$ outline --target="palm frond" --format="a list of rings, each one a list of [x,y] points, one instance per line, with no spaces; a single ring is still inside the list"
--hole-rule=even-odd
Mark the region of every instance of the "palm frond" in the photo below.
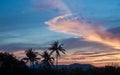
[[[60,56],[60,54],[58,50],[56,52],[57,57],[58,56]]]
[[[50,53],[51,56],[55,50],[52,50]]]
[[[64,50],[59,50],[64,54],[66,54]]]

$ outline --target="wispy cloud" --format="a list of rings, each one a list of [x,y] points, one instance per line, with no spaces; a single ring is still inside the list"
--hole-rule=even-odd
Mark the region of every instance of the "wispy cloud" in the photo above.
[[[69,65],[67,64],[77,63],[81,63],[92,64],[98,66],[102,66],[107,65],[112,63],[116,63],[120,62],[120,56],[119,58],[120,54],[120,51],[118,50],[114,50],[116,49],[109,51],[93,51],[95,50],[91,51],[74,51],[74,52],[70,54],[66,53],[66,55],[62,55],[59,59],[59,64],[66,64]],[[26,57],[25,52],[24,50],[19,50],[17,51],[12,51],[12,52],[16,57],[17,55],[17,58],[21,59],[25,57]],[[36,49],[37,52],[42,53],[43,53],[43,50]],[[40,57],[39,55],[38,57]]]
[[[109,32],[103,27],[99,25],[95,25],[91,23],[84,21],[79,20],[75,17],[74,17],[69,14],[67,16],[65,15],[56,17],[53,19],[49,21],[45,22],[48,26],[49,24],[49,29],[57,32],[61,32],[63,33],[75,35],[75,36],[84,38],[85,41],[95,42],[107,45],[111,47],[116,49],[120,49],[120,38],[113,36],[115,35]]]
[[[107,65],[112,63],[116,63],[120,62],[120,60],[119,62],[120,58],[118,57],[120,54],[120,52],[116,50],[114,50],[110,52],[108,51],[100,51],[102,52],[98,51],[100,52],[88,51],[77,51],[70,55],[67,55],[61,58],[60,58],[59,62],[62,63],[68,64],[75,63],[88,63],[98,66],[102,66]]]
[[[36,10],[47,9],[51,9],[55,11],[63,14],[68,13],[70,13],[71,12],[69,8],[68,9],[68,5],[67,7],[66,4],[61,0],[31,0],[32,5],[35,6],[32,8]]]

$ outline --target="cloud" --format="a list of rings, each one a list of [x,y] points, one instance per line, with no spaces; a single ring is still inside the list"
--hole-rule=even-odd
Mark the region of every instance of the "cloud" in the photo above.
[[[71,54],[72,55],[67,55],[61,58],[60,59],[59,61],[62,65],[62,63],[66,64],[70,64],[74,62],[75,63],[84,63],[89,64],[87,63],[92,64],[98,66],[102,66],[110,64],[114,62],[115,63],[116,63],[120,62],[120,57],[117,57],[120,55],[120,51],[116,50],[111,50],[111,52],[109,51],[97,51],[99,52],[93,51],[77,51]]]
[[[9,43],[11,44],[0,45],[0,50],[7,51],[11,51],[24,50],[29,49],[27,48],[40,49],[44,50],[48,47],[44,47],[40,44],[36,44],[22,43]]]
[[[120,27],[113,27],[115,28],[108,29],[108,31],[114,34],[118,37],[120,37],[120,32],[119,34],[120,30]]]
[[[55,11],[63,14],[68,13],[70,13],[71,12],[64,2],[61,0],[31,0],[32,6],[33,4],[33,9],[37,10],[46,9],[51,9]]]
[[[120,55],[120,51],[116,50],[111,50],[111,52],[109,51],[101,51],[97,52],[93,51],[76,51],[73,53],[69,55],[69,54],[64,55],[59,58],[59,64],[65,64],[69,65],[67,64],[78,63],[83,63],[86,64],[84,63],[89,64],[87,63],[92,64],[98,66],[103,66],[109,64],[113,63],[112,62],[116,63],[120,62],[120,57],[117,57]],[[26,57],[25,52],[24,50],[20,50],[16,51],[14,51],[10,52],[12,53],[19,59],[24,58],[22,57]],[[35,50],[40,53],[43,53],[43,50],[37,50],[39,49]],[[38,57],[40,57],[39,55]]]
[[[75,51],[72,55],[76,56],[74,55],[79,56],[88,57],[93,58],[96,57],[94,58],[105,57],[103,56],[107,57],[111,56],[116,56],[120,54],[120,52],[116,50],[113,51],[112,49],[110,53],[110,51]],[[115,57],[113,57],[113,58],[114,58]]]
[[[82,21],[73,16],[69,14],[67,16],[65,15],[56,17],[49,21],[45,22],[45,24],[49,25],[49,29],[57,32],[61,32],[67,34],[71,34],[73,35],[84,39],[84,41],[96,42],[99,43],[110,46],[111,47],[116,49],[120,49],[120,38],[117,37],[113,34],[109,32],[103,27],[99,25],[95,25],[86,21]]]
[[[69,50],[72,51],[76,50],[75,51],[77,50],[82,51],[90,51],[91,49],[91,51],[95,49],[97,50],[95,51],[100,51],[98,50],[103,51],[105,51],[113,49],[114,48],[109,47],[109,46],[98,43],[94,42],[84,41],[84,39],[80,38],[73,38],[75,37],[72,38],[62,39],[61,42],[64,43],[64,47]]]

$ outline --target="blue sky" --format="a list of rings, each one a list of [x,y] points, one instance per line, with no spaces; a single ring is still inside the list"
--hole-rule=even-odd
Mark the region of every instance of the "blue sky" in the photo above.
[[[109,43],[107,42],[111,40],[104,39],[108,41],[106,42],[102,43],[103,41],[101,42],[87,38],[84,38],[88,41],[84,41],[78,34],[77,36],[70,32],[64,32],[64,30],[68,28],[66,28],[61,30],[57,30],[58,26],[60,27],[58,22],[54,24],[57,24],[59,25],[54,26],[47,25],[46,22],[51,23],[54,19],[59,18],[61,23],[61,21],[65,20],[64,15],[68,14],[72,14],[72,17],[67,15],[67,19],[69,22],[69,18],[73,18],[78,17],[79,21],[88,23],[93,24],[92,29],[95,29],[98,24],[104,28],[105,28],[105,35],[103,32],[99,35],[101,36],[103,34],[103,38],[108,38],[104,36],[106,35],[106,33],[111,35],[109,39],[111,38],[119,40],[118,39],[120,35],[119,33],[120,23],[120,1],[118,0],[0,0],[0,46],[0,50],[8,51],[12,51],[24,49],[32,47],[37,49],[47,47],[55,40],[59,40],[65,44],[66,44],[65,47],[71,51],[74,49],[73,51],[75,52],[80,51],[90,51],[92,50],[96,52],[96,51],[100,51],[104,53],[103,51],[111,50],[111,51],[115,49],[109,46],[112,46],[110,41]],[[76,31],[80,31],[79,29]],[[118,40],[117,45],[119,42]],[[59,17],[62,16],[62,18]],[[101,31],[101,30],[102,29],[98,30]],[[90,31],[89,29],[88,32]]]
[[[11,0],[1,0],[0,3],[0,11],[1,9],[0,16],[0,31],[1,35],[0,36],[1,46],[4,45],[20,43],[23,44],[44,44],[51,41],[59,39],[58,40],[69,38],[73,37],[71,36],[73,35],[69,35],[57,32],[51,31],[49,30],[47,25],[44,24],[44,22],[50,20],[50,19],[60,15],[62,15],[68,10],[61,10],[58,8],[57,8],[55,4],[47,7],[44,7],[48,5],[48,1],[52,4],[55,2],[50,2],[50,0]],[[78,16],[82,17],[88,21],[102,24],[106,27],[110,28],[119,26],[120,22],[119,20],[120,14],[119,5],[120,7],[120,1],[118,0],[101,0],[97,1],[95,0],[79,0],[75,1],[65,0],[61,0],[69,9],[73,13],[77,14]],[[62,12],[64,13],[61,13]]]
[[[67,38],[69,36],[63,35],[65,34],[53,32],[47,29],[47,26],[43,23],[48,20],[58,14],[51,13],[53,12],[53,11],[45,9],[40,10],[38,9],[39,10],[34,10],[34,9],[37,5],[36,6],[34,2],[33,4],[31,0],[17,0],[19,1],[13,0],[1,0],[0,9],[1,10],[0,15],[0,27],[1,25],[0,30],[1,35],[0,37],[1,37],[0,41],[2,42],[1,45],[1,46],[4,45],[20,43],[25,44],[43,44],[54,40]]]

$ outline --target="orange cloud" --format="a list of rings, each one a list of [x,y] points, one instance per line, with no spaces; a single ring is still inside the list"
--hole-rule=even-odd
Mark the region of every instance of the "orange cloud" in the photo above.
[[[111,33],[105,30],[102,26],[89,24],[88,22],[82,22],[78,20],[74,17],[70,17],[72,16],[69,14],[64,16],[59,16],[47,22],[45,22],[48,26],[49,24],[49,29],[57,32],[61,32],[63,33],[75,35],[75,36],[84,38],[85,41],[97,42],[98,43],[104,44],[111,47],[116,49],[120,49],[120,39],[117,37],[116,37]]]
[[[116,50],[113,50],[109,51],[104,51],[100,52],[99,50],[99,52],[91,51],[77,51],[70,54],[69,55],[67,51],[67,54],[60,57],[59,60],[59,64],[63,64],[70,65],[68,64],[78,63],[91,64],[97,66],[102,66],[107,65],[113,63],[119,63],[120,61],[120,56],[119,58],[120,54],[120,51]],[[21,60],[22,58],[26,57],[25,52],[24,50],[18,50],[20,51],[16,51],[12,52],[17,58]],[[42,53],[44,52],[40,50],[36,50],[38,51],[37,52]],[[41,57],[39,56],[38,56],[39,58]]]
[[[62,64],[67,64],[78,63],[82,63],[86,64],[84,63],[89,64],[87,63],[97,66],[102,66],[114,63],[119,63],[120,62],[120,58],[119,55],[120,57],[120,52],[115,50],[110,52],[109,51],[99,52],[93,52],[95,51],[87,52],[89,51],[85,52],[87,51],[81,52],[82,51],[77,51],[77,55],[75,51],[72,55],[67,55],[63,57],[60,58],[59,63]]]

